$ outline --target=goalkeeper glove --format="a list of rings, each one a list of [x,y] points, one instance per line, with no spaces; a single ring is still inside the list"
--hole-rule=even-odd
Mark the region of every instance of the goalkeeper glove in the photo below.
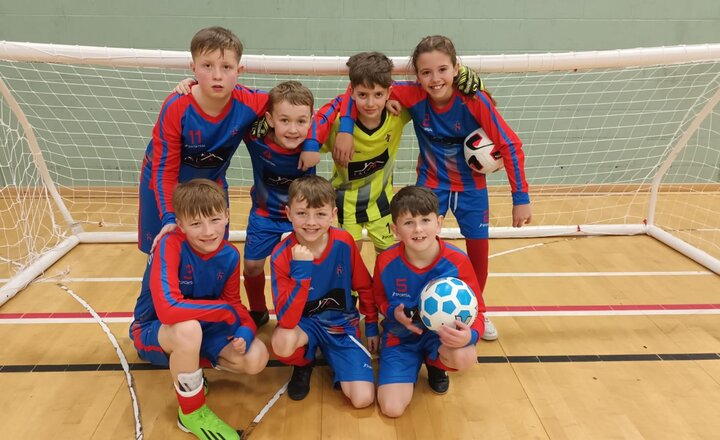
[[[466,66],[460,66],[458,74],[455,78],[455,82],[460,92],[466,95],[474,95],[477,90],[484,91],[485,89],[484,84],[478,73]]]
[[[270,128],[267,122],[265,117],[260,117],[252,124],[250,130],[250,134],[255,137],[261,139],[265,137],[268,132]]]

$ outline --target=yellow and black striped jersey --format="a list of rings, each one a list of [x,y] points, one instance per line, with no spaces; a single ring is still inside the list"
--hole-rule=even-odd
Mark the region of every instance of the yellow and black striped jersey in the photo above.
[[[390,201],[393,195],[392,175],[404,127],[410,120],[410,115],[404,108],[398,117],[384,110],[381,124],[375,129],[367,130],[359,121],[355,123],[353,138],[355,151],[347,169],[334,165],[331,181],[336,191],[339,223],[356,223],[361,224],[376,220],[390,213]],[[321,151],[326,152],[332,151],[340,122],[340,117],[333,122],[330,134]]]

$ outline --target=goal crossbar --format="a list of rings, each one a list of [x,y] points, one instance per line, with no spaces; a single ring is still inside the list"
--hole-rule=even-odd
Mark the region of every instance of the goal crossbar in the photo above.
[[[483,55],[466,55],[460,57],[464,65],[484,73],[541,72],[582,70],[602,68],[617,68],[720,60],[720,43],[593,51],[550,53]],[[178,69],[187,69],[191,60],[189,51],[175,51],[19,42],[0,41],[0,59],[27,62],[100,65],[119,67],[148,67]],[[347,57],[335,56],[279,56],[244,54],[241,61],[248,73],[300,75],[345,75],[347,71]],[[389,57],[393,60],[395,74],[410,74],[410,57]]]

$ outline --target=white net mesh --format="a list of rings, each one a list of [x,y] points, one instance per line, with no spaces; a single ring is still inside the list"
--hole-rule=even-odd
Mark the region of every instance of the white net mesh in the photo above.
[[[2,185],[0,189],[0,276],[8,277],[38,259],[43,253],[57,245],[66,233],[62,220],[55,215],[54,205],[43,183],[27,143],[25,132],[4,98],[0,94],[0,176]]]
[[[641,224],[648,218],[650,185],[659,168],[710,99],[720,91],[720,62],[706,62],[564,72],[483,74],[487,86],[497,101],[501,113],[525,144],[527,178],[531,186],[534,226],[568,225]],[[177,82],[191,74],[187,70],[0,61],[0,75],[32,125],[51,177],[74,221],[80,223],[86,231],[137,231],[137,190],[141,160],[162,102]],[[704,119],[662,181],[654,223],[704,251],[720,259],[720,155],[719,110],[716,106]],[[0,226],[0,254],[7,274],[28,263],[38,253],[71,232],[62,217],[55,216],[26,146],[25,133],[3,100],[0,110],[0,140],[2,147],[2,222]],[[314,91],[317,107],[344,91],[347,83],[343,76],[272,75],[246,74],[239,81],[248,87],[268,90],[278,82],[289,78],[298,79]],[[232,213],[232,229],[244,230],[252,175],[246,151],[241,145],[229,171]],[[511,200],[506,177],[502,171],[490,176],[492,227],[510,226]],[[395,172],[395,186],[414,183],[417,146],[411,125],[407,126]],[[331,158],[324,157],[318,172],[329,176]]]

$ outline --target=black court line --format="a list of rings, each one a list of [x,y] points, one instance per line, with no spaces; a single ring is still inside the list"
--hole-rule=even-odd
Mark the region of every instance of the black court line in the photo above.
[[[502,363],[515,364],[538,363],[578,363],[601,362],[639,362],[676,361],[720,360],[720,353],[662,353],[658,354],[617,354],[595,355],[549,355],[527,356],[477,356],[478,364],[495,364]],[[19,365],[0,365],[0,373],[16,373],[75,372],[114,371],[122,371],[122,364],[83,364],[31,365],[27,364]],[[145,363],[129,363],[130,371],[165,370],[168,368]],[[282,367],[286,365],[276,360],[270,360],[267,367]],[[316,365],[321,366],[328,365],[324,359],[316,360]]]

